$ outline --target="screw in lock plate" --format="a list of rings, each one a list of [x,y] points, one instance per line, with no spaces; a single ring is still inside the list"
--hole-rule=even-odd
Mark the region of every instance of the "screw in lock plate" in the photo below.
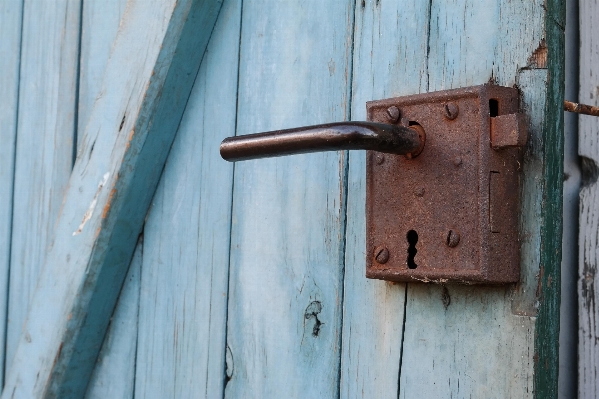
[[[456,247],[459,243],[460,241],[460,237],[459,233],[455,230],[449,230],[446,240],[446,245],[452,248]]]
[[[444,105],[444,111],[445,117],[449,120],[453,120],[458,117],[459,111],[459,107],[453,102],[449,102]]]
[[[394,106],[392,106],[387,109],[387,113],[388,121],[391,123],[395,123],[399,120],[400,114],[398,107]]]
[[[385,264],[389,259],[389,252],[387,248],[383,246],[378,246],[380,247],[375,248],[374,254],[375,256],[375,260],[380,264]]]

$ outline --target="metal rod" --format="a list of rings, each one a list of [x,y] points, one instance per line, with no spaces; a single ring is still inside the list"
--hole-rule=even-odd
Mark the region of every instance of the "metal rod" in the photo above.
[[[421,147],[421,141],[417,132],[411,128],[393,125],[369,122],[342,122],[334,123],[232,137],[227,138],[221,143],[220,152],[223,159],[234,162],[253,159],[314,152],[356,149],[369,150],[395,154],[408,154],[414,152]]]
[[[592,106],[573,102],[568,101],[564,101],[564,109],[565,111],[594,116],[599,116],[599,107]]]

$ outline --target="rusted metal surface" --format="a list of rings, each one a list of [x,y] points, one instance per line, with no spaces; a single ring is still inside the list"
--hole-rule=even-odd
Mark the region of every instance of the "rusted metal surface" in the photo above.
[[[527,121],[523,114],[516,113],[514,114],[500,115],[496,117],[490,118],[491,134],[491,141],[493,149],[497,150],[510,147],[522,147],[526,144],[527,138]]]
[[[351,149],[368,149],[391,154],[407,154],[417,151],[421,146],[420,134],[412,129],[398,125],[393,125],[386,123],[389,118],[397,119],[400,115],[392,116],[396,111],[385,111],[386,118],[383,123],[363,122],[342,122],[296,128],[227,138],[221,143],[220,152],[223,159],[230,161],[237,161],[294,154]]]
[[[417,156],[383,155],[371,150],[367,155],[367,270],[366,277],[395,281],[449,282],[470,284],[479,283],[494,284],[516,282],[519,278],[520,245],[518,240],[519,176],[522,160],[522,146],[526,140],[524,120],[518,113],[518,93],[516,89],[489,85],[368,102],[367,107],[369,121],[389,122],[389,109],[397,107],[400,123],[422,132],[426,139],[423,151]],[[493,124],[498,145],[493,148],[491,137]]]
[[[599,116],[599,107],[592,106],[573,102],[568,101],[564,101],[564,110],[570,112],[578,113],[588,115],[595,116]]]

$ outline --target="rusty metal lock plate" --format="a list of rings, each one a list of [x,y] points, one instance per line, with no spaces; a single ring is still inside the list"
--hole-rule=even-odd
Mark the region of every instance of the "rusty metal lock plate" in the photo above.
[[[517,89],[491,85],[473,87],[367,102],[368,121],[408,125],[425,135],[425,144],[421,154],[411,158],[401,155],[384,154],[373,151],[367,152],[367,197],[366,204],[367,226],[367,277],[400,282],[418,281],[444,283],[449,282],[471,284],[479,283],[494,284],[517,282],[519,278],[520,246],[518,237],[519,177],[526,134],[524,118],[518,113],[519,98]]]

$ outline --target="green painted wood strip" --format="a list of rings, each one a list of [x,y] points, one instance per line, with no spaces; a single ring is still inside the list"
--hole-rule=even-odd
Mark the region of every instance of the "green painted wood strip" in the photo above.
[[[562,218],[563,200],[563,159],[564,141],[563,137],[564,121],[563,105],[564,97],[564,67],[565,57],[564,53],[565,43],[564,31],[565,21],[565,0],[547,0],[545,4],[545,30],[547,46],[547,70],[548,74],[543,132],[545,147],[543,153],[543,172],[542,179],[545,184],[543,194],[543,216],[541,220],[541,259],[539,277],[539,311],[536,325],[535,350],[536,361],[535,368],[535,398],[557,398],[558,393],[559,353],[559,319],[560,311]]]
[[[341,398],[398,398],[398,380],[401,357],[405,295],[405,284],[395,284],[365,278],[365,203],[366,199],[365,162],[365,151],[350,151],[348,188],[346,257],[341,376]],[[427,87],[426,58],[429,6],[429,2],[355,2],[355,28],[352,88],[352,120],[366,120],[366,101],[416,93],[425,92]]]
[[[319,153],[243,162],[235,164],[227,336],[228,348],[226,398],[256,397],[273,398],[326,398],[338,396],[343,288],[345,193],[347,158],[344,153]],[[241,134],[349,119],[349,100],[351,72],[353,1],[324,1],[280,2],[245,0],[243,6],[237,134]]]
[[[142,240],[140,240],[136,248],[122,289],[100,352],[85,395],[85,399],[101,399],[114,398],[125,399],[134,397],[136,352],[137,348],[137,332],[140,286],[140,279],[142,260]]]
[[[175,133],[220,7],[220,1],[131,1],[128,7],[105,74],[100,96],[91,114],[69,184],[62,209],[28,317],[3,394],[3,398],[81,397],[85,391],[119,292],[125,277],[141,227]]]
[[[580,191],[579,228],[578,305],[578,398],[587,399],[599,397],[599,383],[597,376],[599,369],[599,325],[598,321],[599,313],[597,304],[599,300],[599,276],[597,272],[599,261],[598,245],[599,229],[599,186],[596,181],[599,174],[599,129],[598,118],[580,114],[578,118],[578,153],[581,157],[582,175],[582,187]],[[580,50],[579,85],[578,89],[579,101],[592,105],[599,105],[599,79],[597,66],[599,62],[599,42],[597,38],[597,28],[599,21],[599,2],[595,0],[584,0],[579,2],[580,12]]]
[[[35,0],[24,2],[23,17],[20,80],[14,190],[13,214],[6,347],[6,364],[9,371],[44,258],[51,239],[73,164],[73,145],[75,134],[80,25],[80,0],[60,0],[54,1]]]
[[[23,1],[6,1],[0,3],[0,55],[0,107],[0,159],[0,317],[0,386],[3,385],[4,377],[5,348],[7,312],[8,286],[12,221],[15,150],[17,127],[17,113],[21,48],[21,34]]]
[[[135,388],[135,398],[222,398],[225,381],[225,336],[233,165],[222,160],[217,149],[221,140],[235,134],[235,123],[241,5],[238,0],[226,0],[223,5],[194,86],[144,228],[144,255],[143,259]]]

